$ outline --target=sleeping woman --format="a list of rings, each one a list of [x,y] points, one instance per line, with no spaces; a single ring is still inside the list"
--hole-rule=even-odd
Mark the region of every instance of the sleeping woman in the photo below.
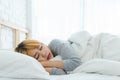
[[[81,62],[78,54],[77,51],[74,50],[71,45],[71,44],[73,44],[68,41],[64,41],[56,39],[52,40],[48,46],[43,43],[36,40],[33,40],[30,39],[22,41],[19,45],[18,43],[18,45],[15,49],[15,51],[20,53],[25,54],[34,58],[40,62],[45,69],[46,71],[50,73],[50,75],[58,75],[69,74],[67,73],[73,70],[81,64]],[[59,56],[57,55],[61,56],[62,60],[50,60],[52,59],[57,56]]]

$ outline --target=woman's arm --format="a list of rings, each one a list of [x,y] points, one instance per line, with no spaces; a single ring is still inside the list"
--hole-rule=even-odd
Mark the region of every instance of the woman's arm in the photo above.
[[[41,64],[44,65],[42,66],[46,68],[47,67],[51,68],[54,67],[61,69],[64,69],[64,66],[62,61],[42,61]]]
[[[49,47],[52,51],[54,53],[61,56],[62,58],[62,64],[64,65],[63,69],[66,71],[71,71],[75,69],[75,68],[81,64],[81,62],[80,58],[78,54],[81,54],[79,53],[72,47],[72,43],[71,43],[68,41],[58,40],[56,39],[52,41],[51,42],[49,45]]]
[[[52,68],[45,68],[46,71],[50,73],[52,70]]]
[[[52,67],[44,67],[46,71],[50,73],[50,75],[63,75],[68,73],[64,70],[56,67],[54,67],[50,68]]]

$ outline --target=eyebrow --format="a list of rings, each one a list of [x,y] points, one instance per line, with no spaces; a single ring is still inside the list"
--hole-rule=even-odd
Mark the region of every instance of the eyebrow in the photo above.
[[[39,45],[38,49],[40,49],[42,45]]]

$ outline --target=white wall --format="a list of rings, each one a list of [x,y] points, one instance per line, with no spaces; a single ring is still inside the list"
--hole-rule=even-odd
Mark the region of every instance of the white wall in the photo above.
[[[26,3],[27,5],[26,0],[0,0],[0,21],[10,24],[16,26],[24,28],[26,28],[26,24],[27,26],[26,22],[27,22],[26,15],[27,17],[26,10]],[[0,48],[4,48],[8,49],[9,48],[13,48],[13,45],[12,44],[14,43],[13,38],[14,34],[13,33],[10,29],[4,28],[4,27],[0,25],[0,35],[3,35],[1,36],[0,37]]]
[[[33,25],[32,25],[33,27],[32,32],[33,30],[32,35],[34,39],[36,39],[40,40],[46,43],[47,43],[53,39],[56,38],[65,39],[73,33],[77,31],[79,31],[83,28],[80,28],[80,22],[81,18],[80,13],[81,8],[80,5],[80,0],[33,0],[32,5],[33,5],[32,14]]]
[[[84,15],[84,30],[86,30],[93,34],[99,33],[102,32],[106,32],[114,34],[118,34],[120,31],[120,21],[119,23],[120,19],[120,0],[84,0],[84,4],[85,2],[84,7],[85,10]]]
[[[37,39],[47,43],[52,39],[56,38],[65,39],[74,32],[82,30],[86,30],[92,34],[98,34],[96,33],[106,32],[114,34],[119,34],[120,25],[119,20],[120,22],[120,0],[33,0],[32,9],[32,21],[33,19],[32,37],[35,39]]]
[[[11,24],[17,26],[26,27],[26,0],[0,0],[0,21],[3,21]]]

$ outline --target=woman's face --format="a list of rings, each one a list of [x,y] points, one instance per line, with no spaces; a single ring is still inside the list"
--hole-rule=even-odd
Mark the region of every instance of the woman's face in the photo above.
[[[28,50],[28,56],[29,54],[32,58],[33,57],[39,61],[39,62],[49,60],[54,57],[53,56],[53,55],[51,51],[48,47],[49,46],[47,46],[43,44],[39,44],[41,45],[37,48],[30,50]]]

